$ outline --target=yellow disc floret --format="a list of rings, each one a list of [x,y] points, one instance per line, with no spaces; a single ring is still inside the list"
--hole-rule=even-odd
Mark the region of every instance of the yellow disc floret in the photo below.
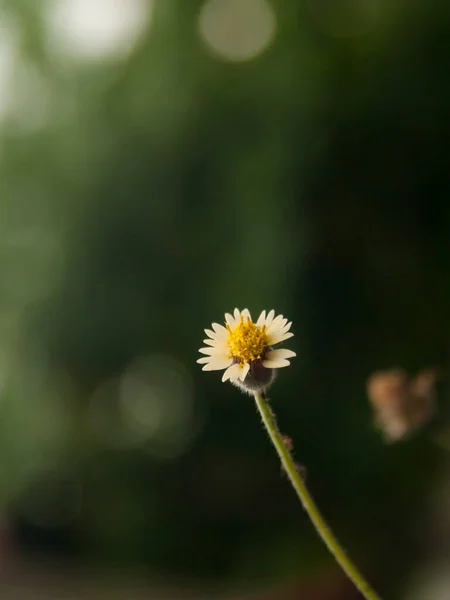
[[[242,316],[240,322],[232,328],[227,324],[227,328],[229,332],[227,342],[231,356],[242,364],[250,361],[254,361],[260,359],[264,351],[268,346],[266,334],[266,325],[260,326],[255,324],[249,319]]]

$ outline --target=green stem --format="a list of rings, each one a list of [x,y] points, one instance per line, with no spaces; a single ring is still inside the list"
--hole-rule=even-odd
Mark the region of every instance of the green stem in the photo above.
[[[262,393],[258,392],[254,394],[256,403],[264,424],[286,472],[295,490],[318,533],[338,563],[366,600],[381,600],[377,594],[366,581],[344,551],[321,515],[315,503],[297,470],[296,466],[279,430],[267,400]]]

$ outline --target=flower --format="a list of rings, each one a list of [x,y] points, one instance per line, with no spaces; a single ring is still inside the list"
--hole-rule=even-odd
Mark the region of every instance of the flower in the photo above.
[[[274,380],[275,370],[290,365],[289,358],[296,356],[295,352],[285,349],[272,350],[272,346],[285,340],[295,335],[289,331],[292,324],[287,322],[283,315],[275,316],[275,311],[271,310],[266,317],[266,311],[262,311],[255,324],[252,320],[251,315],[247,308],[242,311],[236,308],[233,314],[225,313],[225,327],[216,323],[212,323],[213,330],[205,329],[208,338],[203,340],[207,347],[200,348],[199,352],[207,356],[200,358],[197,362],[204,365],[203,370],[225,370],[222,379],[223,383],[228,380],[246,391],[266,390]]]

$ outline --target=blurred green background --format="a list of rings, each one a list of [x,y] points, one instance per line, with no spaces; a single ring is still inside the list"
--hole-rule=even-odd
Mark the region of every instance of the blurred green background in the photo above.
[[[175,586],[247,591],[273,588],[285,581],[329,577],[333,563],[291,491],[250,399],[195,364],[205,327],[236,306],[254,312],[272,308],[293,320],[295,358],[271,391],[280,427],[294,439],[296,458],[307,468],[309,488],[340,540],[384,598],[415,598],[416,579],[450,556],[448,508],[440,506],[448,476],[448,451],[434,443],[429,428],[398,445],[386,445],[374,427],[365,389],[371,371],[399,365],[411,371],[448,361],[450,285],[450,77],[450,9],[447,1],[318,0],[3,0],[0,4],[0,501],[17,559],[49,564],[51,569],[74,565],[111,572],[144,573]],[[419,592],[418,599],[450,599],[449,581],[439,593]],[[444,421],[446,397],[444,384],[438,421]]]

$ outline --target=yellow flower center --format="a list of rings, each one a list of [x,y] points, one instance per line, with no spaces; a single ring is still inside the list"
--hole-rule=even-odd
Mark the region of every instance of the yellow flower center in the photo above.
[[[254,361],[260,359],[262,354],[267,346],[266,328],[265,324],[261,327],[255,324],[249,319],[245,319],[241,316],[241,321],[232,330],[228,324],[227,328],[229,332],[227,341],[230,352],[230,356],[236,359],[242,364],[250,361]]]

